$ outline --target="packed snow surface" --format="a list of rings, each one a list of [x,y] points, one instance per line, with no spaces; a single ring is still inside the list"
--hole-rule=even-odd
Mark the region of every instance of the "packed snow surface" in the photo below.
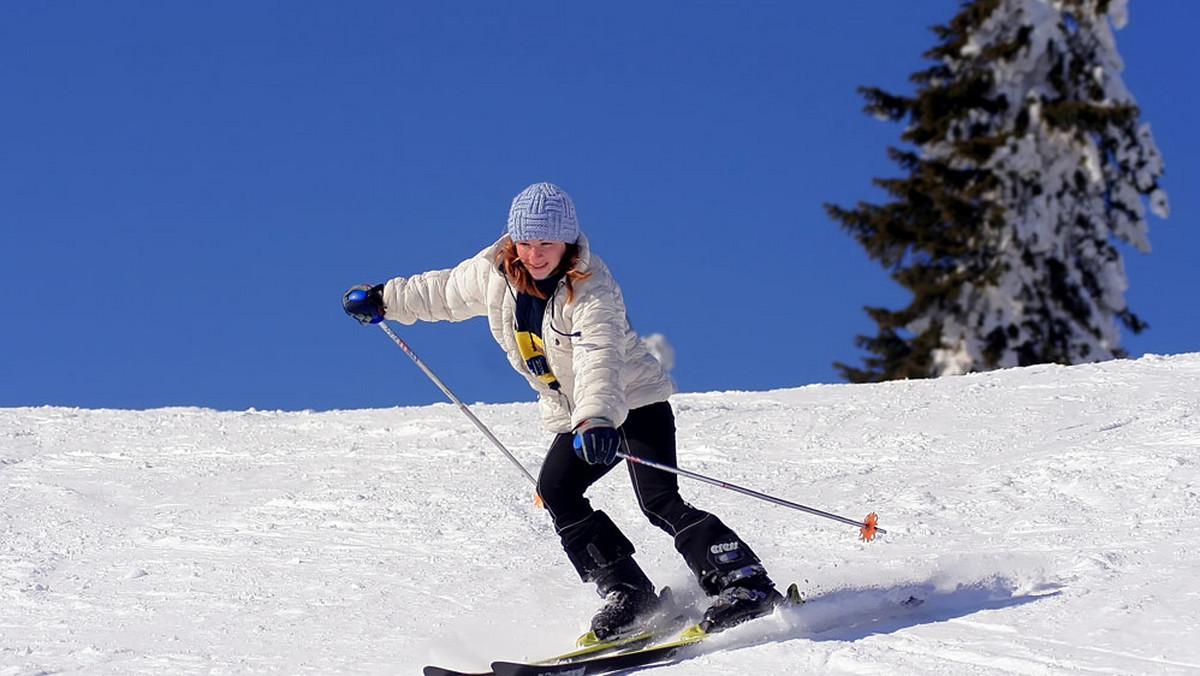
[[[569,567],[527,481],[454,406],[323,412],[222,412],[192,408],[135,411],[46,408],[0,409],[0,674],[418,673],[425,663],[478,670],[494,659],[532,659],[570,647],[600,600]],[[681,467],[857,520],[875,510],[888,534],[862,543],[855,528],[686,479],[684,497],[720,516],[748,540],[779,583],[797,582],[809,602],[716,636],[699,655],[657,671],[664,676],[711,674],[1177,674],[1200,672],[1200,353],[1067,367],[1039,366],[938,380],[676,395]],[[671,585],[682,600],[703,603],[669,537],[644,522],[620,467],[590,493],[637,544],[642,565],[659,585]],[[530,402],[471,408],[532,472],[549,441]],[[425,386],[419,373],[397,368],[397,387]]]

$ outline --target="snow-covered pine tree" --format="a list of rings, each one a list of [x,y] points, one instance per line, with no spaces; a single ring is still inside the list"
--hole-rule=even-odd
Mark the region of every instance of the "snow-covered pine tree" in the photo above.
[[[875,180],[894,200],[884,205],[861,203],[849,210],[826,204],[827,211],[913,295],[905,309],[865,308],[878,327],[877,336],[858,336],[856,343],[869,352],[863,368],[834,364],[852,382],[948,375],[1044,362],[1077,363],[1121,357],[1119,322],[1135,334],[1147,326],[1125,304],[1127,282],[1117,240],[1149,252],[1145,205],[1165,219],[1168,201],[1158,182],[1164,170],[1158,149],[1119,73],[1124,68],[1111,31],[1127,23],[1127,0],[976,0],[965,2],[948,25],[934,27],[940,43],[924,55],[935,65],[912,76],[917,93],[907,98],[864,86],[867,112],[892,121],[909,120],[901,138],[915,149],[889,148],[889,156],[907,172],[906,177]]]

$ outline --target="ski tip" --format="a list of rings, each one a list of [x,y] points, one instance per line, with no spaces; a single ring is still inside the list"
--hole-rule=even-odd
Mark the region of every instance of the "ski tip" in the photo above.
[[[423,676],[492,676],[493,672],[489,671],[485,672],[470,672],[458,671],[435,666],[426,666],[423,670]]]

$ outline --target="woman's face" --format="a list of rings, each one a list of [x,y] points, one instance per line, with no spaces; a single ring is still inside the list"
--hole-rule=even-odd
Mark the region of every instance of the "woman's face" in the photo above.
[[[550,276],[558,267],[563,257],[567,246],[565,242],[541,240],[516,241],[516,248],[519,259],[535,280],[541,280]]]

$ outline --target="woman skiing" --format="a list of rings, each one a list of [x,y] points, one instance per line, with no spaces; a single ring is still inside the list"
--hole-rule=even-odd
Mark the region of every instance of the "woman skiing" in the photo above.
[[[580,230],[574,204],[565,191],[550,183],[535,183],[513,199],[504,236],[478,254],[451,269],[395,278],[381,285],[357,285],[343,296],[344,311],[364,324],[389,319],[405,324],[486,316],[493,336],[537,394],[543,423],[555,435],[540,471],[537,487],[569,559],[584,582],[594,582],[604,602],[590,623],[596,641],[632,631],[659,603],[652,584],[633,558],[634,546],[603,511],[593,510],[584,492],[615,466],[616,452],[676,466],[675,423],[669,399],[675,385],[628,323],[621,291]],[[712,514],[695,508],[681,498],[675,474],[628,462],[632,486],[644,516],[667,533],[706,593],[716,598],[705,612],[703,627],[715,632],[768,612],[782,599],[757,556],[733,531]]]

